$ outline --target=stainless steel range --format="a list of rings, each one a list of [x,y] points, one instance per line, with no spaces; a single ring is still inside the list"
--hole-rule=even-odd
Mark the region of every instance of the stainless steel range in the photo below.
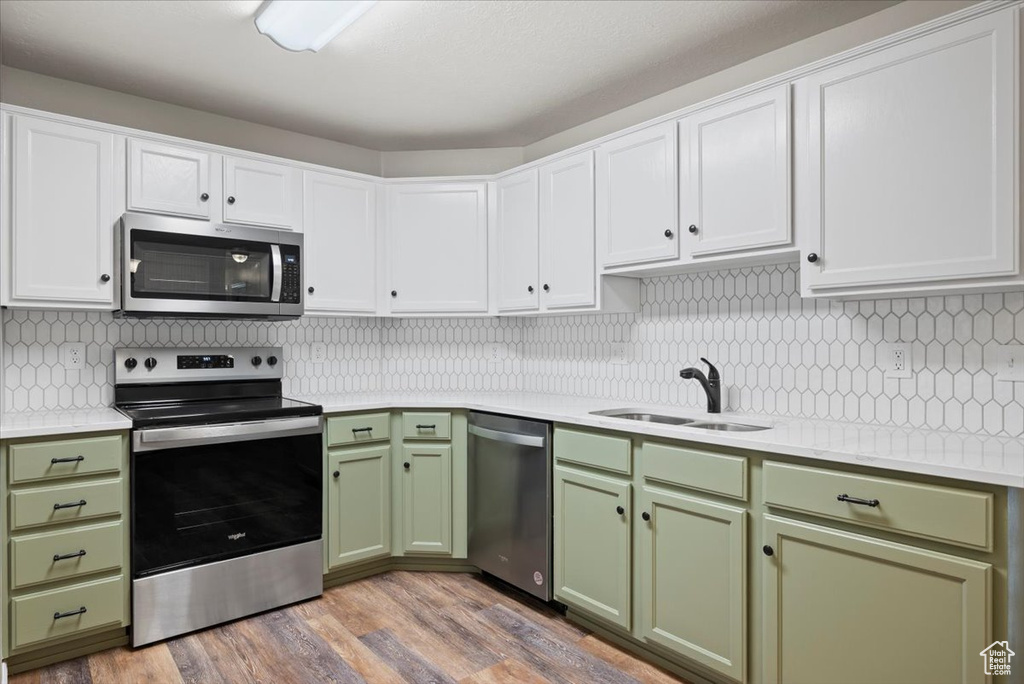
[[[133,420],[131,456],[132,588],[132,645],[138,646],[322,594],[322,407],[282,397],[283,354],[280,348],[157,349],[127,348],[115,350],[115,406]]]

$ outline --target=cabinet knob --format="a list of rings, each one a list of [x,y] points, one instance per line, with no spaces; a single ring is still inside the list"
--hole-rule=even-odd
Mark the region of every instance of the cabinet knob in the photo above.
[[[392,290],[390,294],[394,298],[398,296],[398,294],[396,290]]]
[[[774,555],[774,549],[769,545],[765,545],[762,549],[764,555],[769,556],[769,557]]]
[[[696,225],[692,224],[688,227],[688,231],[692,234],[696,234],[698,233],[698,229]]]
[[[616,511],[620,516],[625,514],[625,510],[622,506],[618,506],[616,507]]]
[[[664,232],[665,237],[670,239],[672,238],[674,234],[672,230],[667,228]]]
[[[313,294],[315,290],[316,289],[312,286],[308,286],[307,290],[309,294]]]
[[[819,256],[815,253],[811,252],[813,253],[808,254],[807,257],[807,261],[811,263],[815,263],[819,260]]]
[[[533,293],[534,291],[534,287],[531,285],[527,287],[529,293]]]
[[[209,194],[204,192],[200,196],[200,200],[204,202],[208,200],[209,198]]]
[[[227,198],[227,202],[229,205],[233,205],[235,202],[236,201],[234,196],[230,196]]]
[[[550,292],[550,288],[549,284],[544,284],[543,286],[543,290],[546,292]]]
[[[337,471],[337,470],[333,472],[333,478],[338,479],[340,476],[340,471]]]
[[[410,463],[408,462],[404,462],[403,465],[404,469],[406,469],[406,470],[410,469]]]
[[[646,512],[642,512],[641,516],[644,521],[649,521],[651,520],[651,516],[648,512],[644,511]]]
[[[112,277],[108,274],[105,273],[101,275],[100,280],[105,283],[110,281]]]

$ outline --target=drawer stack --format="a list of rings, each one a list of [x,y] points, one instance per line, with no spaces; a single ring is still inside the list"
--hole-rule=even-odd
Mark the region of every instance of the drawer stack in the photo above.
[[[128,501],[127,438],[123,433],[66,439],[14,442],[5,445],[7,486],[5,531],[8,574],[5,578],[5,655],[16,655],[128,625]]]

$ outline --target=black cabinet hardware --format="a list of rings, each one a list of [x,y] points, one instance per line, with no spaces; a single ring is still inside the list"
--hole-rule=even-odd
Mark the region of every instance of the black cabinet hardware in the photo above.
[[[550,292],[550,288],[549,284],[544,284],[543,286],[543,290],[546,292]]]
[[[110,281],[112,277],[108,274],[103,273],[100,277],[101,281],[105,283]]]
[[[769,545],[765,545],[762,549],[764,555],[769,556],[769,557],[774,555],[774,549]]]
[[[312,286],[308,286],[307,290],[309,294],[313,294],[315,290],[316,289]]]
[[[623,507],[622,506],[618,506],[616,507],[616,511],[620,516],[624,515],[625,511]]]
[[[672,238],[674,234],[672,230],[667,228],[664,232],[665,237],[670,239]]]
[[[333,478],[338,479],[340,476],[340,471],[334,471],[333,474]]]
[[[65,560],[69,559],[82,557],[86,555],[86,550],[82,549],[77,552],[60,555],[56,553],[53,557],[53,561],[56,562],[61,560]]]
[[[436,424],[417,424],[416,427],[417,430],[436,430]]]
[[[82,499],[77,502],[62,503],[58,503],[53,505],[53,510],[58,510],[77,507],[81,507],[87,504],[86,500]]]
[[[819,256],[815,253],[811,252],[813,253],[808,254],[807,259],[807,261],[811,263],[815,263],[819,260]]]
[[[691,234],[695,234],[694,235],[698,233],[698,229],[696,225],[695,224],[691,224],[688,228],[688,230]]]
[[[54,620],[71,617],[83,614],[87,612],[87,608],[83,606],[76,610],[62,613],[60,612],[55,612],[53,616]]]
[[[204,192],[200,196],[201,201],[206,202],[209,198],[209,194]]]
[[[411,467],[409,462],[404,462],[403,465],[404,469],[408,470]]]
[[[391,293],[391,297],[395,298],[396,296],[397,298],[398,294],[396,290],[392,290]]]
[[[78,462],[84,461],[85,457],[83,455],[79,455],[75,457],[51,458],[51,464]]]
[[[881,502],[877,499],[864,499],[855,497],[851,497],[844,493],[837,496],[837,501],[843,502],[871,507],[878,507]]]
[[[531,285],[527,287],[529,293],[533,293],[534,291],[534,287]]]
[[[648,523],[651,519],[651,515],[648,512],[644,511],[646,512],[642,512],[641,516],[644,521],[648,521]]]
[[[363,427],[361,428],[353,428],[352,431],[354,433],[366,432],[369,433],[371,432],[373,428],[371,427]]]
[[[235,202],[236,201],[234,196],[230,196],[227,198],[227,202],[229,205],[233,205]]]

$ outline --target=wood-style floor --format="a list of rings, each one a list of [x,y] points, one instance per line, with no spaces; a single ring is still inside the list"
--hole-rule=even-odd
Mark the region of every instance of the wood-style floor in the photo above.
[[[447,684],[546,683],[599,684],[673,683],[682,681],[587,632],[539,602],[512,593],[470,574],[391,572],[327,590],[321,599],[259,615],[140,649],[119,648],[13,676],[11,684],[67,684],[164,683],[227,684],[254,682],[265,684],[311,684],[321,682],[387,684]]]

